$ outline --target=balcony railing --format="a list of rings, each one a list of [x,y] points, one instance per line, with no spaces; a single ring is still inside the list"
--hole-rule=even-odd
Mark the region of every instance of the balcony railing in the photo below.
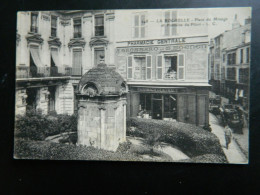
[[[164,79],[167,80],[177,80],[177,73],[175,72],[168,72],[170,73],[165,73],[164,75]]]
[[[33,67],[23,66],[19,66],[17,67],[16,76],[18,78],[31,78],[48,77],[58,77],[67,76],[71,76],[73,71],[71,67]]]

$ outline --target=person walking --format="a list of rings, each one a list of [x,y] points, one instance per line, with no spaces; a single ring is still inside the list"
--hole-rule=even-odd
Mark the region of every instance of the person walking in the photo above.
[[[232,135],[232,131],[228,125],[226,123],[224,130],[225,139],[226,143],[226,149],[228,149],[228,145],[231,143]]]

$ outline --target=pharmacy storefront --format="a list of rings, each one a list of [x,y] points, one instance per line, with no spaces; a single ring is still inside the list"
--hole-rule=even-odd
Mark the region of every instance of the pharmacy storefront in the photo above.
[[[129,87],[127,117],[139,117],[177,121],[179,121],[203,126],[208,123],[208,91],[210,87],[208,83],[208,36],[197,36],[195,37],[188,37],[161,39],[145,40],[118,42],[115,54],[116,67],[118,72],[126,79]]]

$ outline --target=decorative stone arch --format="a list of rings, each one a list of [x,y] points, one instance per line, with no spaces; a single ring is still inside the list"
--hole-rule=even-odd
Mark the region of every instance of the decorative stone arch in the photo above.
[[[120,95],[123,94],[127,93],[128,91],[128,86],[125,81],[123,81],[120,86]]]
[[[81,90],[80,88],[80,93],[83,95],[87,95],[91,97],[92,97],[96,96],[100,94],[100,90],[98,86],[93,82],[89,82],[82,86]]]

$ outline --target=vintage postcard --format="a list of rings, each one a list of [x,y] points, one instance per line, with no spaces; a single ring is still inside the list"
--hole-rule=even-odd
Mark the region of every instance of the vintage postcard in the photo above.
[[[14,159],[71,160],[139,161],[172,162],[248,164],[250,55],[251,33],[251,7],[235,8],[157,9],[44,11],[23,11],[17,13],[16,56],[16,97],[14,151]]]

